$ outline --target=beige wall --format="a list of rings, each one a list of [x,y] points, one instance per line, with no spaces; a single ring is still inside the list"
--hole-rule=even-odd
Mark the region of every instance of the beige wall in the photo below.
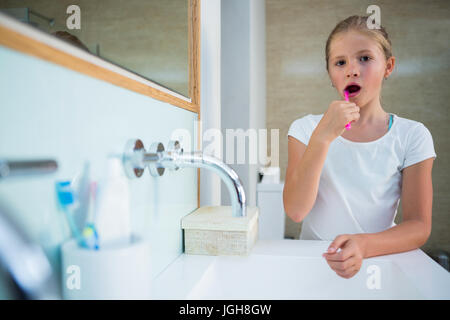
[[[0,8],[28,8],[37,12],[42,15],[55,19],[55,25],[51,26],[43,20],[33,15],[29,19],[37,24],[40,29],[50,33],[57,31],[66,31],[76,36],[87,46],[91,53],[97,54],[97,47],[101,57],[158,83],[188,97],[188,0],[129,0],[125,1],[115,0],[0,0]],[[67,7],[73,4],[79,5],[81,13],[81,29],[67,29],[66,20],[71,15],[66,13]]]
[[[325,66],[324,50],[326,39],[337,22],[353,14],[364,15],[368,6],[374,3],[381,8],[381,23],[387,29],[393,44],[393,52],[397,59],[397,68],[389,79],[385,82],[382,95],[384,109],[400,116],[422,122],[432,134],[437,155],[433,170],[433,228],[431,236],[423,250],[445,249],[450,252],[450,190],[449,183],[450,138],[448,126],[450,122],[449,110],[450,92],[448,88],[450,81],[450,1],[363,1],[357,0],[335,1],[266,0],[267,60],[267,129],[280,128],[280,163],[283,180],[287,164],[287,131],[292,121],[309,113],[320,114],[326,111],[330,102],[338,97],[331,85]],[[300,226],[287,219],[286,236],[298,238]],[[400,207],[397,223],[401,214]]]

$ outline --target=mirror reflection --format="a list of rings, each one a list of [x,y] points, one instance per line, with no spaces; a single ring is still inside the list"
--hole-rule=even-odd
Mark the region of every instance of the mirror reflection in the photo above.
[[[0,0],[0,10],[5,13],[21,21],[64,40],[93,54],[184,96],[188,97],[189,64],[188,51],[188,0],[130,0],[126,1],[114,0]]]

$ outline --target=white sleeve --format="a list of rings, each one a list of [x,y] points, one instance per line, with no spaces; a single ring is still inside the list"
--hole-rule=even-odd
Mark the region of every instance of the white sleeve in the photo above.
[[[308,115],[296,120],[292,123],[290,127],[287,135],[293,137],[301,142],[306,145],[308,144],[310,136],[308,128],[310,127],[309,121],[308,117],[310,116]]]
[[[406,151],[404,161],[401,170],[407,167],[420,162],[427,159],[432,158],[436,158],[432,136],[429,130],[421,123],[413,128],[407,139]]]

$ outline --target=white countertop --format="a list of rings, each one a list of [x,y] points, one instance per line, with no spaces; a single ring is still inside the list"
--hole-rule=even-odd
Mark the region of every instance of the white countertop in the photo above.
[[[419,249],[407,252],[365,259],[359,273],[350,279],[344,279],[335,274],[327,264],[322,255],[328,247],[330,241],[280,240],[266,241],[258,240],[249,257],[188,255],[183,254],[165,269],[152,283],[152,297],[156,299],[450,299],[450,274],[443,268]],[[379,288],[370,288],[369,282],[374,280],[374,276],[380,277]],[[372,273],[374,266],[378,271],[378,275]]]

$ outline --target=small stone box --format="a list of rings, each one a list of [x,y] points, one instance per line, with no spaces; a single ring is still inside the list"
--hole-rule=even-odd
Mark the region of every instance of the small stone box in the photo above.
[[[182,227],[184,231],[185,254],[214,255],[248,255],[250,252],[257,238],[258,232],[258,217],[259,213],[257,207],[247,208],[247,217],[233,217],[232,214],[231,206],[209,206],[199,208],[182,219]]]

